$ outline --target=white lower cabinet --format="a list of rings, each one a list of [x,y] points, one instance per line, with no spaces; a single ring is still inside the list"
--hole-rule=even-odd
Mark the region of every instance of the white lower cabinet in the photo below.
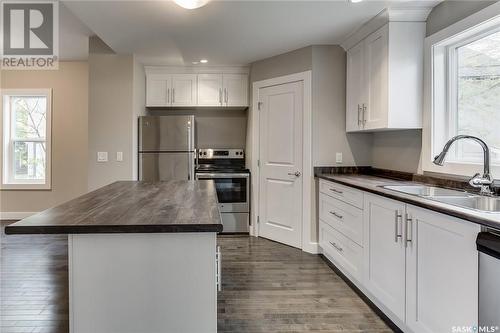
[[[356,208],[321,192],[320,196],[319,229],[319,244],[325,257],[331,261],[367,295],[389,318],[405,332],[420,333],[433,333],[452,332],[454,328],[467,327],[477,325],[478,315],[478,254],[475,241],[480,229],[479,225],[463,220],[376,195],[350,188],[363,196],[364,206],[359,211],[363,218],[362,236],[352,232],[352,227],[346,228],[342,223],[352,223],[357,220],[345,212],[356,213]],[[348,217],[340,219],[331,212]],[[363,240],[359,244],[351,238]]]
[[[406,256],[407,254],[406,295],[406,324],[413,332],[424,333],[451,332],[453,327],[467,327],[477,325],[478,319],[478,253],[476,249],[476,237],[480,229],[479,225],[409,205],[407,205],[408,225]]]
[[[329,259],[334,261],[343,272],[356,280],[360,280],[362,276],[362,247],[357,244],[340,233],[324,222],[320,221],[320,245],[323,250],[323,252]]]
[[[364,249],[364,283],[369,292],[403,323],[405,316],[405,251],[403,239],[403,227],[402,218],[405,208],[403,203],[381,197],[365,194],[364,221],[365,244]]]

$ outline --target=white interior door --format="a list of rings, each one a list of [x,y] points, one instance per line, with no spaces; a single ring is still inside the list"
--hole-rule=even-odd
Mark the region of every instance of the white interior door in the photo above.
[[[260,143],[259,216],[259,236],[263,237],[296,247],[301,247],[302,225],[302,194],[303,182],[302,178],[303,138],[303,80],[259,89],[260,113],[259,121]]]

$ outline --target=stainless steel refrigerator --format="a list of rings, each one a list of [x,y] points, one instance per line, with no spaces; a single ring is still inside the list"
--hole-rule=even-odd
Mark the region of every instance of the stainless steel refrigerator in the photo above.
[[[148,181],[171,180],[194,180],[195,157],[195,135],[194,137],[195,118],[192,116],[147,116],[139,117],[139,180]]]

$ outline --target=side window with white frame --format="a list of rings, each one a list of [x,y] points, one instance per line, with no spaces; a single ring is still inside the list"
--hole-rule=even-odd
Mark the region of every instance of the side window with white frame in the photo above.
[[[51,155],[51,89],[4,89],[2,93],[3,146],[2,165],[2,189],[50,189],[51,185],[50,180],[51,171],[50,167]]]
[[[431,74],[429,106],[430,120],[429,124],[430,128],[430,152],[423,164],[424,171],[441,171],[431,164],[432,157],[440,152],[445,144],[452,136],[465,134],[476,136],[484,140],[490,148],[492,165],[500,168],[500,16],[480,23],[468,28],[464,27],[463,31],[448,36],[444,33],[438,33],[439,41],[427,42],[431,58],[426,68]],[[448,154],[445,167],[441,172],[460,174],[468,174],[483,163],[483,151],[477,143],[467,140],[461,140],[454,143]]]

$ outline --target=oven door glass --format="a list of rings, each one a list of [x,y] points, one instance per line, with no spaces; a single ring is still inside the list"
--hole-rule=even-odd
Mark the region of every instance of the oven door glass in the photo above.
[[[214,180],[216,187],[217,194],[219,203],[247,203],[247,178],[216,178],[212,180]]]

